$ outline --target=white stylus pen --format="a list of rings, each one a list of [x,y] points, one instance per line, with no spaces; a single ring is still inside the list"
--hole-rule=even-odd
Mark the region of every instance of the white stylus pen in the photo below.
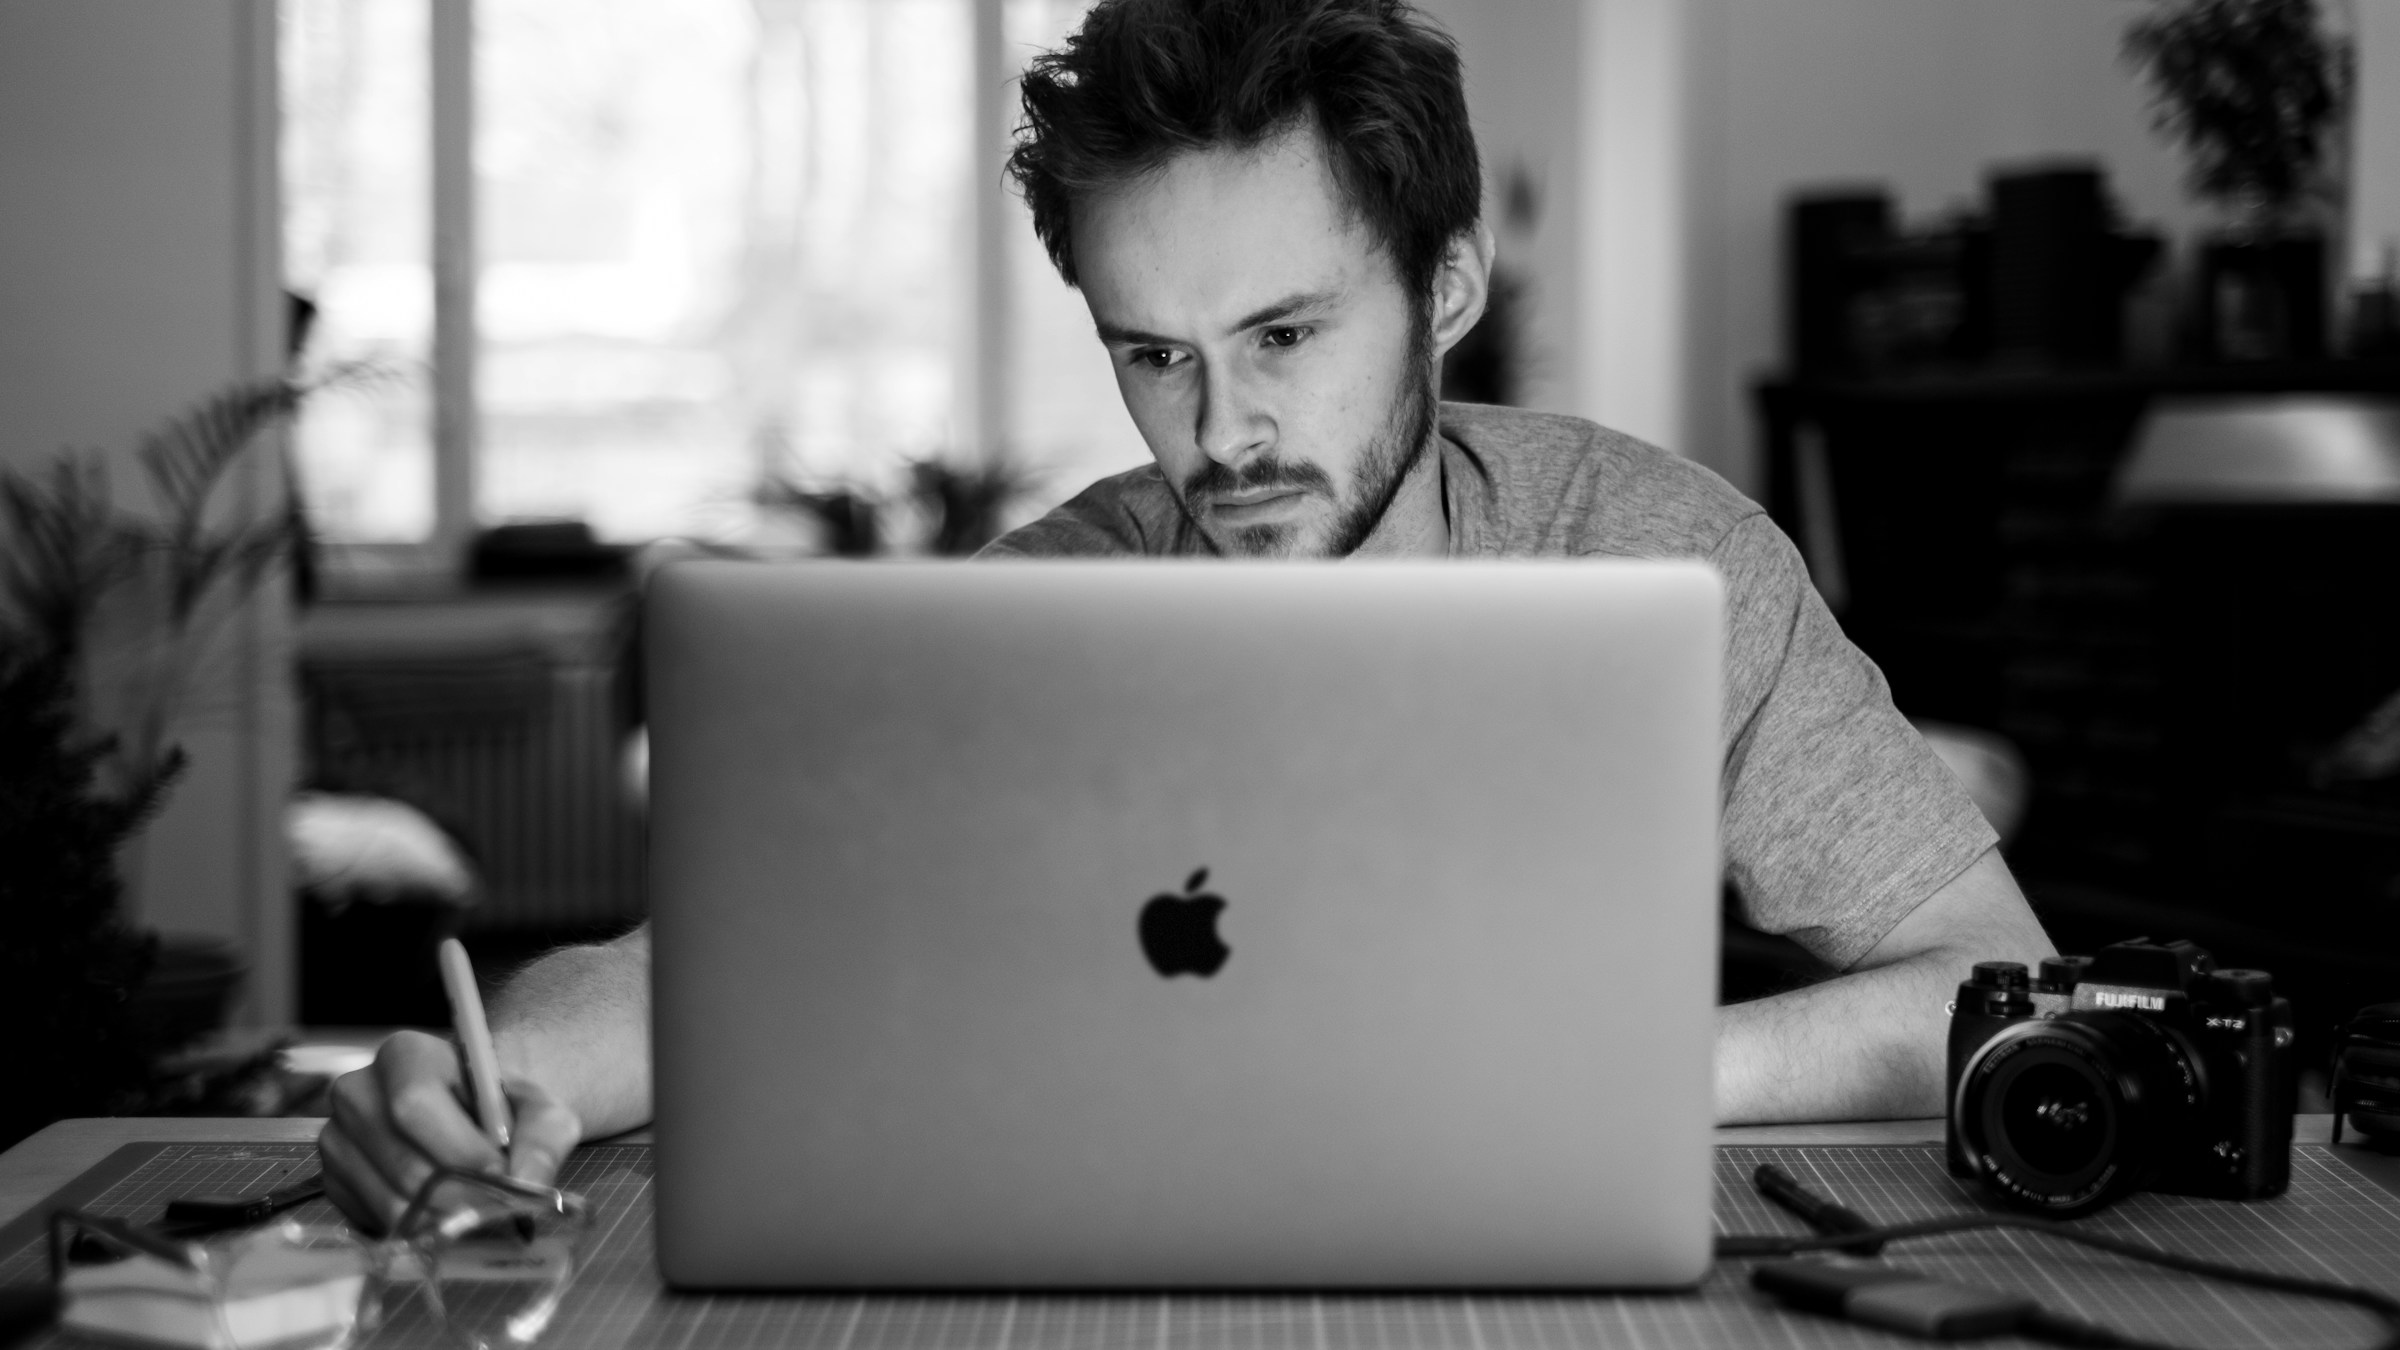
[[[439,950],[439,964],[452,1013],[453,1023],[464,1057],[479,1123],[486,1134],[504,1153],[510,1144],[509,1111],[501,1086],[496,1053],[469,956],[457,938],[444,939]]]

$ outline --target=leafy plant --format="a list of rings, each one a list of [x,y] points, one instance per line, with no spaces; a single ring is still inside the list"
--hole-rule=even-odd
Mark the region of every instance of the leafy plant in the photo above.
[[[753,500],[763,506],[791,513],[818,525],[825,551],[837,557],[870,557],[881,551],[881,503],[869,490],[854,486],[841,486],[815,491],[781,478],[768,478],[754,488]]]
[[[297,514],[281,508],[232,519],[217,498],[229,470],[267,429],[286,418],[314,391],[367,377],[365,367],[342,366],[311,382],[265,379],[235,384],[207,398],[143,437],[135,453],[147,509],[136,510],[120,502],[102,451],[86,448],[67,449],[40,471],[0,473],[0,623],[35,660],[55,653],[65,661],[78,709],[90,730],[105,725],[117,734],[98,771],[118,795],[140,795],[174,759],[166,736],[219,599],[246,593],[303,539]],[[128,611],[127,644],[95,665],[95,629],[113,605]]]
[[[2124,57],[2147,75],[2154,92],[2154,126],[2190,151],[2189,185],[2197,195],[2274,219],[2287,216],[2309,196],[2324,193],[2328,134],[2341,110],[2349,87],[2350,53],[2347,44],[2323,30],[2315,0],[2156,0],[2150,12],[2129,25],[2124,41]]]
[[[0,633],[0,760],[9,770],[0,776],[0,913],[8,927],[8,941],[0,944],[0,1022],[11,1029],[0,1045],[0,1147],[66,1115],[119,1114],[138,1092],[155,1050],[132,1019],[130,999],[156,959],[156,938],[135,932],[122,921],[116,853],[160,805],[175,773],[171,764],[135,796],[107,796],[96,782],[110,742],[78,733],[68,655],[59,649],[45,650],[19,633]]]
[[[1005,460],[965,468],[944,459],[928,458],[910,463],[911,487],[920,509],[933,523],[928,549],[939,556],[968,556],[999,536],[1007,508],[1038,481],[1037,473]]]
[[[129,540],[116,528],[106,466],[91,456],[63,456],[51,464],[47,475],[10,473],[0,477],[0,514],[9,529],[10,547],[0,553],[0,593],[12,606],[33,650],[74,656],[81,647],[83,625],[101,595],[122,578],[134,560]]]
[[[1007,461],[964,468],[943,458],[931,457],[908,461],[907,491],[904,498],[928,524],[925,551],[938,556],[970,556],[999,535],[1008,508],[1039,481],[1039,473]],[[885,495],[854,483],[813,490],[780,478],[767,478],[754,487],[752,497],[758,504],[798,515],[817,524],[827,552],[844,557],[874,556],[884,549],[883,523],[894,503]]]
[[[72,448],[37,470],[0,472],[0,765],[0,920],[9,934],[0,956],[0,1059],[0,1146],[61,1115],[105,1113],[138,1105],[156,1046],[131,1016],[131,999],[155,959],[156,941],[125,924],[117,860],[124,845],[159,811],[185,760],[166,740],[198,643],[225,599],[254,588],[298,539],[295,514],[283,508],[239,519],[222,510],[217,491],[240,456],[316,388],[357,378],[361,368],[344,367],[311,384],[277,379],[235,384],[145,436],[136,454],[149,509],[135,510],[119,502],[100,451]],[[101,632],[113,606],[132,622]],[[112,707],[98,693],[102,683],[122,694]]]

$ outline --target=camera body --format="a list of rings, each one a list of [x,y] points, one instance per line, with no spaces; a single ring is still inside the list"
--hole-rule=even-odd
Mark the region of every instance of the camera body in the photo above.
[[[1948,1039],[1948,1154],[1952,1174],[1981,1180],[2010,1203],[2058,1217],[2090,1212],[2136,1189],[2236,1200],[2270,1197],[2287,1188],[2295,1090],[2291,1009],[2262,970],[2217,970],[2208,953],[2190,942],[2151,943],[2144,938],[2104,948],[2093,956],[2043,961],[2039,979],[2014,962],[1982,962],[1959,988]]]

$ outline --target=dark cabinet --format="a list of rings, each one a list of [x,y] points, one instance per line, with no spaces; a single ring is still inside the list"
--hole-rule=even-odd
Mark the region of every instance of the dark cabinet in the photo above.
[[[2145,413],[2160,397],[2307,392],[2363,393],[2400,400],[2400,362],[2135,374],[1981,376],[1847,383],[1767,382],[1755,391],[1767,443],[1767,506],[1803,550],[1851,637],[1883,668],[1905,713],[1999,730],[2026,754],[2035,792],[2010,860],[2064,943],[2079,944],[2146,927],[2236,947],[2228,956],[2309,969],[2322,987],[2400,998],[2400,777],[2345,777],[2331,768],[2333,751],[2400,691],[2400,505],[2125,507],[2111,491]]]

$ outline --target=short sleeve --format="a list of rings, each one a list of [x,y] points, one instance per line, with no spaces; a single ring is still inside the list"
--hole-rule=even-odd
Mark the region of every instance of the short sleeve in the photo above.
[[[1760,930],[1787,935],[1839,970],[1852,966],[1917,905],[1990,849],[1998,839],[1960,784],[1895,708],[1882,672],[1846,638],[1817,594],[1789,540],[1761,513],[1738,523],[1710,555],[1727,582],[1726,724],[1721,833],[1725,867],[1746,921]]]

